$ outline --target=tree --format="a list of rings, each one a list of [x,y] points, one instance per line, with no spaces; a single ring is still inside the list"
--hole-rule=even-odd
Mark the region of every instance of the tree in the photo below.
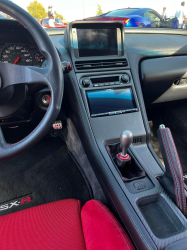
[[[30,2],[30,3],[27,7],[27,9],[30,15],[32,15],[39,23],[40,19],[47,17],[47,13],[45,9],[41,3],[40,3],[36,0],[32,2]]]
[[[103,12],[101,8],[101,5],[99,4],[97,4],[97,9],[96,16],[103,14]]]
[[[60,14],[55,11],[54,14],[55,14],[55,18],[60,18],[58,19],[64,20],[64,17]]]

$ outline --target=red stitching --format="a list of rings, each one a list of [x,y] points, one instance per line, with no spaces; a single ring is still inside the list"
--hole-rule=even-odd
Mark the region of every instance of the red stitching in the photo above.
[[[169,167],[171,171],[172,177],[174,182],[175,192],[176,197],[178,197],[177,194],[176,187],[177,189],[175,182],[175,177],[174,179],[172,168],[171,168],[169,160],[167,154],[166,148],[164,143],[164,139],[162,134],[162,130],[160,129],[159,128],[160,132],[160,133],[163,144],[166,155],[169,165]],[[176,199],[177,205],[178,206],[179,206],[178,203],[178,199]]]
[[[15,19],[23,26],[27,29],[27,27],[16,17],[4,10],[0,9],[0,11],[1,11],[9,15]]]
[[[146,173],[145,172],[141,172],[140,171],[139,176],[146,176]]]
[[[175,155],[177,162],[177,163],[179,166],[180,175],[180,179],[182,191],[182,198],[183,202],[184,212],[186,215],[186,199],[184,191],[184,187],[183,176],[182,166],[180,161],[176,147],[174,142],[173,139],[171,132],[169,128],[167,128],[170,139],[173,146]]]
[[[177,172],[176,171],[174,162],[172,156],[168,143],[166,135],[165,130],[163,130],[165,138],[169,153],[170,157],[172,162],[173,168],[175,172],[177,184],[177,193],[179,196],[180,204],[179,208],[183,209],[182,208],[182,202],[180,190],[180,186],[179,181],[177,176]]]

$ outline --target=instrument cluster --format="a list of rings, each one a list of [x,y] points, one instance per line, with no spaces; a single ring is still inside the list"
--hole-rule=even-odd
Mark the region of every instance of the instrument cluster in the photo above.
[[[45,58],[38,49],[33,47],[29,45],[15,44],[6,44],[6,45],[1,48],[0,47],[1,59],[0,59],[2,62],[16,64],[20,65],[31,66],[41,67],[42,64],[45,60]]]

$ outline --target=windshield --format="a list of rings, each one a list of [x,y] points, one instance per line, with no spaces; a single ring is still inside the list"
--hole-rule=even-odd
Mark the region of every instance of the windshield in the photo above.
[[[67,1],[55,0],[11,0],[27,11],[45,28],[65,28],[68,23],[74,21],[103,21],[110,21],[120,19],[126,28],[157,28],[180,29],[186,30],[187,28],[186,18],[187,12],[187,4],[185,1],[175,0],[132,0],[128,1],[116,0],[102,0],[98,1],[94,0],[71,0]],[[11,18],[11,17],[0,12],[0,18]]]

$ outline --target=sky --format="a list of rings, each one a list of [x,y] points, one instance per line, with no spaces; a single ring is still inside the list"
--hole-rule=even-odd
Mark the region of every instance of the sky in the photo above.
[[[174,16],[176,11],[180,6],[181,0],[128,0],[130,1],[124,0],[38,0],[38,2],[42,3],[45,8],[47,9],[49,5],[52,5],[55,12],[55,9],[58,13],[63,15],[66,21],[70,21],[79,20],[87,17],[96,16],[97,4],[100,4],[103,12],[106,12],[120,8],[136,7],[141,8],[151,8],[161,13],[164,6],[167,8],[167,16]],[[24,9],[28,6],[30,2],[35,0],[11,0]],[[187,0],[186,2],[186,13],[187,11]]]

